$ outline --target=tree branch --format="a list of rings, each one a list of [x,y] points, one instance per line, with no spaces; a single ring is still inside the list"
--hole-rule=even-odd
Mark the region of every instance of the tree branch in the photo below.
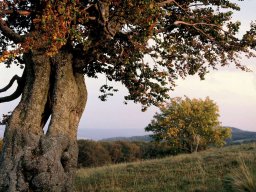
[[[1,10],[0,13],[2,15],[7,15],[5,14],[9,15],[15,13],[16,13],[23,16],[27,16],[31,14],[32,12],[29,10]]]
[[[17,75],[16,75],[14,76],[13,76],[8,85],[5,87],[1,89],[0,88],[0,93],[7,91],[13,84],[16,79],[17,81],[17,82],[22,78]]]
[[[25,36],[22,36],[16,33],[11,29],[10,29],[5,21],[0,17],[0,29],[6,37],[7,37],[15,43],[20,43],[25,41]]]
[[[177,25],[181,24],[186,25],[193,26],[200,25],[204,25],[218,28],[222,30],[222,31],[224,30],[217,25],[215,24],[201,22],[199,23],[190,23],[182,21],[175,21],[174,24]]]
[[[214,24],[200,23],[189,23],[182,21],[176,21],[175,20],[174,25],[184,25],[191,26],[199,32],[206,36],[208,38],[212,41],[215,39],[211,36],[207,34],[202,30],[197,27],[197,25],[205,25],[213,27],[218,27],[216,28],[223,30],[221,31],[226,32],[218,26]]]
[[[16,99],[22,94],[22,90],[20,86],[18,86],[15,92],[9,96],[3,97],[0,98],[0,103],[8,102],[12,101]]]
[[[164,1],[156,4],[161,7],[161,6],[165,6],[166,5],[174,2],[176,0],[168,0]]]
[[[17,90],[16,88],[15,92],[8,96],[2,97],[0,97],[0,103],[9,102],[16,99],[22,94],[25,84],[25,78],[26,68],[23,73],[22,77],[18,77],[17,75],[14,76],[8,85],[4,88],[1,90],[5,89],[8,90],[11,86],[13,84],[14,80],[17,80],[17,85],[18,83]]]

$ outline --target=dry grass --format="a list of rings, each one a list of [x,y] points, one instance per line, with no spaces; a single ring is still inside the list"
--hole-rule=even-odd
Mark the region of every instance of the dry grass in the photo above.
[[[76,181],[76,191],[83,192],[164,192],[229,192],[231,187],[230,186],[236,184],[233,182],[227,182],[231,175],[235,175],[234,171],[242,166],[243,166],[239,157],[244,158],[244,166],[250,165],[256,165],[256,143],[237,146],[232,146],[221,149],[211,149],[207,151],[192,154],[182,155],[147,161],[109,166],[100,167],[98,168],[82,169],[78,171]],[[251,176],[248,171],[250,170],[244,168],[245,173],[248,174],[248,182]],[[240,173],[242,171],[236,171]],[[245,177],[244,175],[240,177]]]
[[[233,192],[256,192],[256,166],[254,161],[254,163],[250,161],[247,160],[247,164],[243,158],[242,156],[240,159],[240,166],[237,168],[231,171],[230,175],[227,177],[226,184],[227,182],[226,188]]]

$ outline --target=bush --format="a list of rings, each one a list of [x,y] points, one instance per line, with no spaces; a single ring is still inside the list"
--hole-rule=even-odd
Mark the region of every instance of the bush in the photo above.
[[[111,163],[111,158],[107,150],[102,146],[100,142],[98,142],[87,140],[79,140],[78,143],[79,150],[78,161],[78,166],[81,167],[91,167],[100,166]]]
[[[141,151],[143,160],[144,159],[148,159],[159,158],[171,155],[176,155],[177,153],[176,149],[175,149],[167,143],[164,142],[160,143],[150,142],[152,143],[144,143],[144,145],[141,145]]]

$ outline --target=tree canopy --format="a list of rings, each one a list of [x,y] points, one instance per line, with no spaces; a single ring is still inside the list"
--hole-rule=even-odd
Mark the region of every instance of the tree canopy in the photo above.
[[[43,51],[47,56],[52,57],[62,49],[66,49],[75,56],[74,70],[94,78],[100,73],[104,73],[108,81],[119,81],[126,86],[129,93],[124,99],[142,103],[145,108],[152,104],[156,105],[168,97],[168,91],[173,89],[177,78],[197,73],[203,79],[209,69],[233,63],[242,70],[247,70],[246,66],[241,66],[239,58],[240,54],[244,54],[249,57],[253,56],[253,49],[255,45],[255,38],[256,26],[253,22],[250,30],[240,38],[237,35],[239,31],[240,22],[232,21],[232,11],[239,11],[239,6],[232,1],[226,0],[139,0],[82,0],[1,0],[0,5],[0,61],[5,63],[8,67],[13,63],[24,65],[23,54],[32,51]],[[106,84],[100,89],[103,93],[102,100],[110,93],[117,90]],[[145,55],[150,56],[152,63],[145,59]]]
[[[211,145],[221,146],[225,144],[225,140],[231,136],[231,129],[221,127],[220,121],[218,120],[219,116],[219,110],[217,104],[215,103],[208,97],[204,100],[200,99],[189,99],[187,96],[185,99],[179,98],[174,98],[168,103],[161,108],[161,112],[156,114],[154,118],[150,124],[144,130],[153,132],[152,136],[155,141],[162,142],[167,142],[179,151],[184,152],[193,152],[198,150],[198,148],[205,149],[208,145],[213,144]]]
[[[209,70],[232,63],[237,67],[243,70],[247,70],[246,66],[241,65],[240,60],[241,54],[251,57],[255,56],[254,52],[255,44],[256,24],[252,23],[250,29],[243,35],[238,35],[240,23],[232,20],[232,11],[239,11],[239,6],[230,0],[98,0],[0,0],[0,64],[4,63],[8,67],[14,64],[25,67],[22,77],[14,76],[4,88],[0,89],[0,93],[7,91],[16,80],[18,84],[17,90],[13,94],[0,98],[0,103],[12,101],[22,95],[20,102],[11,114],[6,116],[3,123],[7,125],[5,131],[3,150],[0,162],[0,191],[10,192],[19,191],[73,191],[72,182],[75,175],[77,160],[77,128],[86,104],[87,92],[83,75],[96,78],[98,74],[105,74],[107,81],[120,81],[128,90],[128,94],[125,99],[141,103],[144,109],[151,105],[158,105],[169,97],[169,91],[173,89],[177,78],[198,74],[202,80]],[[102,96],[103,100],[117,90],[105,83],[101,88]],[[42,130],[49,118],[50,122],[46,133]]]

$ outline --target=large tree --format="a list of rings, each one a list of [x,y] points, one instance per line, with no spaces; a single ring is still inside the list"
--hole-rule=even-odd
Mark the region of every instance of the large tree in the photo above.
[[[168,91],[174,89],[176,78],[198,73],[202,80],[209,69],[233,63],[239,68],[246,70],[246,67],[241,65],[239,59],[240,54],[252,56],[251,48],[255,47],[255,33],[256,27],[253,23],[251,28],[242,38],[238,38],[239,22],[231,22],[232,10],[239,10],[238,5],[227,0],[89,0],[0,0],[0,61],[10,68],[13,63],[25,67],[22,77],[14,76],[6,87],[0,90],[4,93],[16,80],[18,84],[17,90],[9,96],[0,98],[0,103],[12,101],[22,95],[21,100],[10,116],[5,119],[6,127],[4,137],[4,144],[0,167],[0,191],[72,191],[72,182],[77,161],[77,148],[76,137],[78,124],[86,103],[87,93],[83,75],[96,78],[99,73],[104,74],[109,81],[118,81],[125,85],[130,93],[124,99],[142,103],[143,109],[151,105],[156,105],[168,97]],[[101,89],[103,93],[101,100],[116,90],[104,84]],[[50,122],[47,133],[43,133],[43,128],[50,117]],[[144,56],[151,57],[152,62],[148,63]]]

